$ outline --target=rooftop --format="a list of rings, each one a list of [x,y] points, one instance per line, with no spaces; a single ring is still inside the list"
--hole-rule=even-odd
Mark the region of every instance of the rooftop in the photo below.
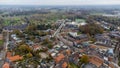
[[[6,62],[3,66],[2,68],[10,68],[10,67],[9,63]]]
[[[98,67],[100,67],[104,62],[104,60],[96,56],[90,56],[89,62],[96,65]]]
[[[19,60],[20,60],[24,57],[22,57],[18,55],[15,56],[11,57],[8,58],[8,59],[13,62]]]
[[[67,62],[65,62],[62,64],[62,68],[67,68],[67,64],[68,66]]]
[[[59,54],[55,59],[56,63],[58,63],[63,59],[66,57],[62,54]]]

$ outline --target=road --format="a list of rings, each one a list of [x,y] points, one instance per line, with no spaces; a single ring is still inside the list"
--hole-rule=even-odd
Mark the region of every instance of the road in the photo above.
[[[0,53],[0,68],[2,68],[3,63],[4,65],[4,59],[5,53],[6,52],[2,51]]]
[[[1,50],[0,55],[0,68],[2,68],[3,64],[5,63],[6,59],[7,48],[9,43],[9,31],[4,31],[8,34],[4,37],[5,39],[5,41],[3,45],[3,50]]]
[[[65,26],[65,21],[62,22],[62,23],[53,35],[52,37],[54,37],[59,33],[63,26]]]

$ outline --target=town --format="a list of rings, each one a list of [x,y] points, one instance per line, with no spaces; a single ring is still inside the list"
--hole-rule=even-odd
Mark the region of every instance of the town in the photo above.
[[[24,17],[25,21],[25,23],[20,23],[16,25],[15,24],[9,25],[8,24],[2,27],[0,37],[1,50],[0,55],[0,68],[119,68],[120,62],[120,27],[119,23],[116,25],[110,22],[107,21],[110,19],[102,19],[104,16],[105,18],[109,17],[112,18],[112,17],[104,13],[102,18],[101,14],[100,16],[98,15],[94,16],[94,15],[87,14],[86,15],[84,11],[90,11],[92,10],[82,10],[78,11],[74,9],[72,13],[70,8],[70,12],[69,10],[68,13],[76,15],[72,17],[70,16],[59,18],[52,22],[51,20],[49,21],[53,23],[50,23],[47,21],[43,21],[43,23],[33,23],[34,22],[34,18],[37,19],[37,15],[29,18],[28,17]],[[41,13],[50,13],[45,10],[52,12],[51,11],[55,12],[56,8],[55,9],[51,8],[53,9],[42,9],[42,11],[38,9]],[[19,13],[23,13],[24,9],[20,12],[15,11],[17,12],[16,13],[19,17]],[[6,13],[5,16],[3,13],[2,18],[6,17]],[[62,8],[61,10],[61,12],[65,11]],[[82,14],[85,14],[83,17],[82,18]],[[120,17],[116,17],[114,18],[118,18]],[[35,22],[39,22],[37,21],[39,20],[35,21]],[[60,10],[60,9],[58,9],[56,10]],[[12,13],[13,12],[9,13],[12,14]],[[13,21],[12,21],[12,22],[16,23]],[[45,23],[45,22],[47,22],[49,23]],[[31,13],[30,11],[28,10]]]

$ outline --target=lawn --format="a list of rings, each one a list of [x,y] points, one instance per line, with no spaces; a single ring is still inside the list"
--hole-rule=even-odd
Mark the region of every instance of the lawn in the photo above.
[[[75,21],[79,23],[84,22],[85,22],[85,19],[76,19]]]
[[[80,68],[78,66],[73,63],[70,63],[69,66],[71,68]]]
[[[3,40],[0,40],[0,45],[2,45],[4,43]]]

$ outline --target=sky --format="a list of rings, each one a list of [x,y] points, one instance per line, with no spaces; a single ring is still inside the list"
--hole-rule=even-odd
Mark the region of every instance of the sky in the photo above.
[[[120,0],[0,0],[0,5],[120,5]]]

